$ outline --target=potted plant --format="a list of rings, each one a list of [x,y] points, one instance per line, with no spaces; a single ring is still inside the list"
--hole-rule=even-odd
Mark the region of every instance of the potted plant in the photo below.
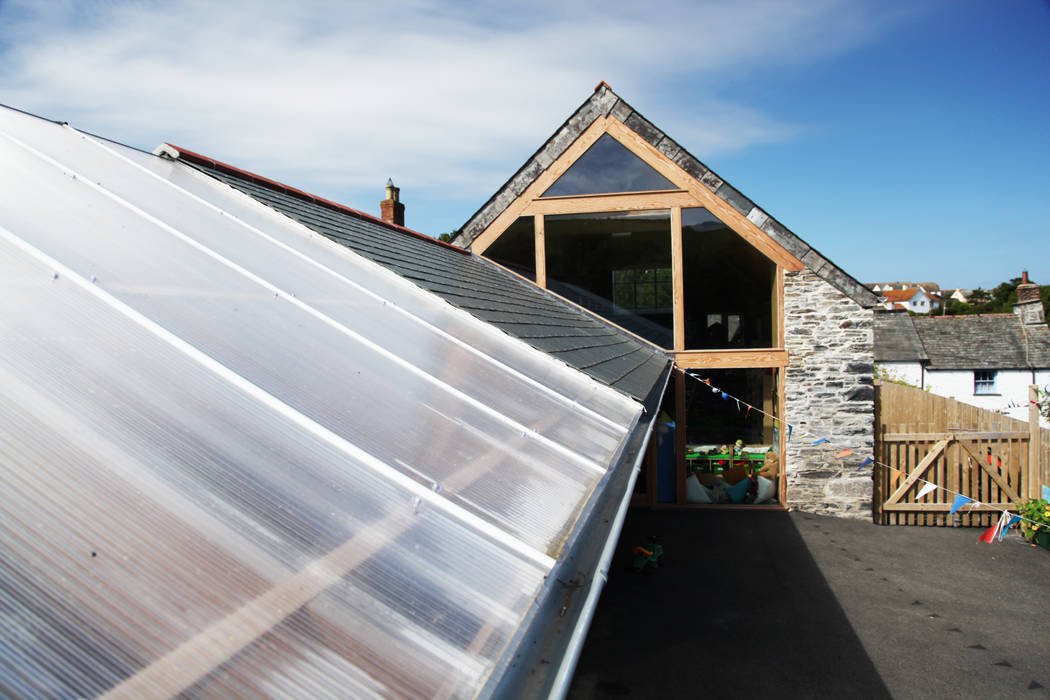
[[[1018,506],[1018,513],[1023,519],[1020,524],[1023,537],[1033,543],[1050,550],[1050,503],[1045,499],[1029,499]]]

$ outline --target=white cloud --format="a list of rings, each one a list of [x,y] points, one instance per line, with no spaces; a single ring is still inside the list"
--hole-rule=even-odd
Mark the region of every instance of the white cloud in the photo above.
[[[458,3],[418,0],[399,3],[259,2],[232,0],[226,2],[2,3],[0,11],[0,101],[149,149],[166,140],[342,200],[357,187],[374,193],[390,175],[403,187],[480,203],[538,147],[602,79],[699,155],[788,138],[798,129],[723,91],[724,85],[766,65],[798,65],[866,41],[894,18],[892,12],[848,1],[719,3],[674,2],[653,6],[624,2]],[[705,119],[685,119],[673,106],[686,89],[692,104],[703,102]]]

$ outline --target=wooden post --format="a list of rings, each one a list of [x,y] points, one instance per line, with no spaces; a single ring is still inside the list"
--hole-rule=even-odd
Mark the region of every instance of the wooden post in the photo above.
[[[676,504],[685,504],[686,452],[686,379],[684,370],[676,368],[675,373],[675,463],[676,471],[675,484]]]
[[[545,221],[543,215],[539,214],[534,216],[534,232],[536,283],[540,288],[546,288],[545,242]]]
[[[1028,466],[1028,498],[1040,498],[1042,483],[1040,464],[1040,434],[1038,396],[1038,390],[1036,385],[1029,385],[1029,433]]]
[[[673,342],[674,350],[679,351],[685,350],[684,280],[683,260],[682,213],[681,207],[672,207],[671,212],[671,244],[673,319]]]

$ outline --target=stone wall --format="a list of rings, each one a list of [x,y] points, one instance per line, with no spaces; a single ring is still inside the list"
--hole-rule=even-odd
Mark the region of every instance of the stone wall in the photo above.
[[[873,480],[871,467],[858,471],[859,462],[872,454],[874,437],[873,338],[873,310],[864,308],[809,270],[785,274],[785,339],[790,358],[785,381],[786,419],[794,426],[792,438],[787,444],[786,467],[788,505],[796,509],[846,517],[871,517]],[[834,458],[836,453],[847,447],[856,453],[845,458]],[[813,447],[812,442],[820,436],[830,441]]]

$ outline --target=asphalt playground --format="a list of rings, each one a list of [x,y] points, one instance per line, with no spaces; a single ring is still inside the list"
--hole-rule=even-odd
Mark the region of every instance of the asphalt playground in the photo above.
[[[1050,551],[1032,547],[1013,534],[994,544],[977,543],[981,529],[886,526],[797,512],[633,509],[628,515],[614,561],[568,695],[573,700],[617,698],[1050,698]],[[665,550],[662,566],[639,575],[631,570],[632,547],[647,544],[654,534]]]

